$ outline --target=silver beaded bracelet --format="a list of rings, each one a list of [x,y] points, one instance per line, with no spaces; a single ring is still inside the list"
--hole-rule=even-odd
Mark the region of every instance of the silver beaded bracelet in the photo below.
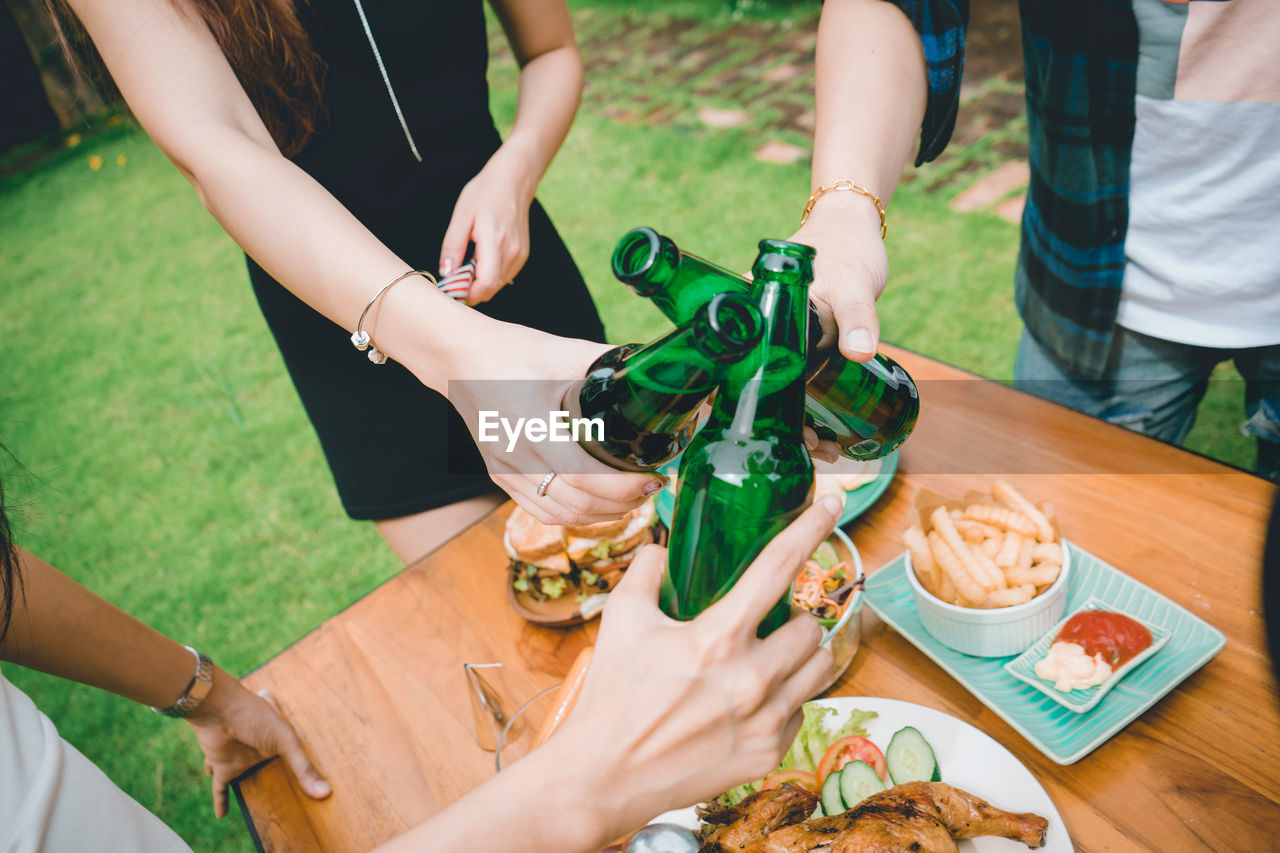
[[[382,295],[395,284],[409,277],[417,275],[428,279],[433,285],[437,285],[437,280],[430,272],[419,270],[408,270],[393,279],[379,289],[369,301],[362,312],[358,321],[356,330],[351,337],[352,344],[360,351],[367,350],[368,359],[375,364],[384,364],[387,360],[387,355],[378,349],[373,342],[369,332],[363,330],[363,325],[369,311]]]

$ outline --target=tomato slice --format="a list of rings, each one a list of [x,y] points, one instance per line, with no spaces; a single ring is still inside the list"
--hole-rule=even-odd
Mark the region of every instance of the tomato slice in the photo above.
[[[817,776],[813,772],[798,769],[778,770],[763,779],[761,790],[766,790],[779,787],[786,782],[806,789],[814,793],[819,793],[820,789]]]
[[[833,743],[823,755],[818,765],[817,774],[819,789],[829,774],[842,768],[851,761],[860,760],[868,764],[888,784],[887,764],[883,753],[866,737],[851,735],[842,738]]]

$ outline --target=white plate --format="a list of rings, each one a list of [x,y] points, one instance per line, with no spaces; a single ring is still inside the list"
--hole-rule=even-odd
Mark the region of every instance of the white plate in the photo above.
[[[1027,768],[1011,753],[992,738],[973,726],[943,712],[913,703],[873,697],[831,697],[814,703],[834,708],[841,714],[831,722],[841,724],[853,709],[876,712],[878,716],[866,725],[867,736],[883,751],[894,733],[906,725],[919,730],[934,749],[943,782],[983,798],[993,806],[1012,812],[1032,812],[1046,818],[1049,824],[1043,853],[1074,853],[1074,848],[1061,817],[1045,790]],[[984,837],[958,842],[958,849],[967,853],[1008,853],[1029,850],[1024,844],[1002,838]],[[652,822],[674,823],[692,829],[698,828],[694,807],[662,814]]]

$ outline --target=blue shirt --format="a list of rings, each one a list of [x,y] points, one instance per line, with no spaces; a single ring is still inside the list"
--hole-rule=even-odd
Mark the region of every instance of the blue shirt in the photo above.
[[[1124,241],[1128,219],[1129,167],[1133,136],[1138,43],[1137,24],[1129,0],[1078,0],[1074,2],[1022,1],[1021,8],[1029,146],[1030,183],[1021,226],[1021,244],[1015,278],[1015,303],[1031,335],[1069,370],[1087,377],[1102,377],[1110,351],[1125,269]],[[968,0],[891,0],[908,15],[921,37],[928,69],[929,95],[917,165],[938,156],[949,139],[957,113]]]

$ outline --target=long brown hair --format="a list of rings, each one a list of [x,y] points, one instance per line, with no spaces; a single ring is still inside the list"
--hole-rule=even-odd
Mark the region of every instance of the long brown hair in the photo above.
[[[180,12],[197,16],[207,25],[280,150],[288,157],[298,152],[314,132],[323,115],[322,86],[325,67],[301,22],[293,0],[169,0]],[[77,68],[93,75],[108,97],[120,96],[82,24],[63,0],[45,0],[63,48]]]
[[[0,641],[3,641],[9,629],[14,608],[14,602],[21,590],[21,577],[18,571],[18,554],[12,538],[11,526],[6,514],[3,485],[0,483]],[[0,445],[0,456],[8,453]]]

